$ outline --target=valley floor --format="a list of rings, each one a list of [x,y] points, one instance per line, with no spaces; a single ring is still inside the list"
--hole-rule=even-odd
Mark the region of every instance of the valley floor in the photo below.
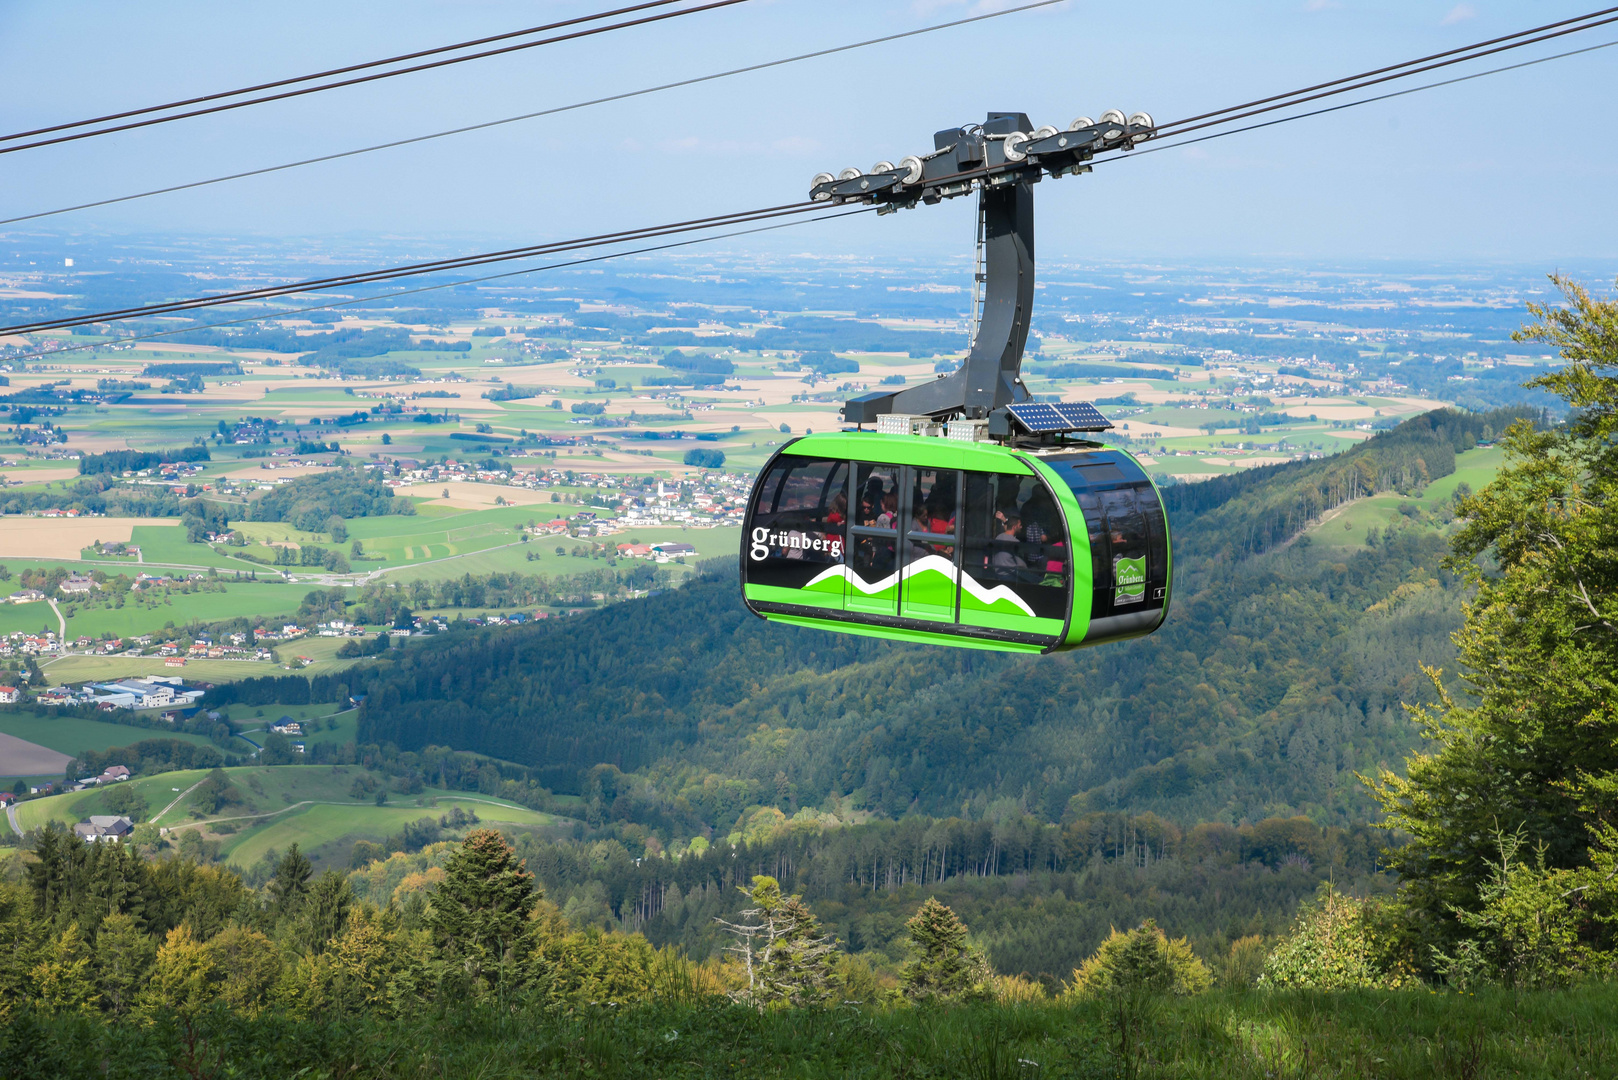
[[[1425,990],[1338,993],[1223,991],[1192,998],[881,1009],[854,1007],[757,1012],[713,1001],[620,1009],[594,1006],[568,1013],[487,1008],[426,1018],[300,1021],[281,1016],[204,1018],[188,1031],[172,1022],[108,1024],[83,1017],[11,1015],[0,1037],[0,1073],[21,1080],[150,1076],[313,1077],[579,1077],[1162,1078],[1166,1080],[1316,1080],[1516,1077],[1573,1080],[1611,1076],[1618,1053],[1618,984],[1595,984],[1567,991],[1440,993]]]

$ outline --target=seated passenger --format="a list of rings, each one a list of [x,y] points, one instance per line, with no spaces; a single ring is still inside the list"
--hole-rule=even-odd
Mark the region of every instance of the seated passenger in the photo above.
[[[846,524],[847,504],[847,496],[840,490],[833,499],[829,508],[826,520],[829,525],[840,526]]]
[[[881,513],[884,500],[883,479],[877,475],[873,475],[868,478],[860,500],[858,524],[868,527],[874,526],[877,518]]]
[[[942,535],[953,534],[955,530],[954,515],[948,498],[936,489],[928,498],[917,515],[913,530]]]
[[[875,521],[875,527],[887,529],[896,529],[897,517],[897,491],[889,491],[882,497],[881,510]]]
[[[1008,515],[1003,525],[1003,531],[995,537],[996,544],[995,551],[990,561],[991,567],[1002,572],[995,576],[1009,577],[1014,576],[1015,570],[1027,568],[1026,562],[1016,554],[1016,548],[1019,543],[1018,531],[1021,522],[1015,513]]]
[[[1050,531],[1047,523],[1050,519],[1052,508],[1048,498],[1042,490],[1036,490],[1023,505],[1021,516],[1024,523],[1024,538],[1028,543],[1035,544],[1043,543]]]

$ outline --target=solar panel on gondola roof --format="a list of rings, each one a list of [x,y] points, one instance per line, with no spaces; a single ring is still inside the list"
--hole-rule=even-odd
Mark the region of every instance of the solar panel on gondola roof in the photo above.
[[[1025,402],[1008,405],[1007,410],[1020,426],[1032,434],[1053,433],[1069,431],[1100,431],[1112,428],[1112,424],[1089,402]]]

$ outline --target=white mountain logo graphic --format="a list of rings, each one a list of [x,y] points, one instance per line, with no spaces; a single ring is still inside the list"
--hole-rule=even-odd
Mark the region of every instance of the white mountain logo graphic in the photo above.
[[[817,575],[802,587],[807,590],[840,579],[870,597],[893,591],[901,581],[926,573],[941,574],[952,583],[957,573],[952,562],[939,556],[929,555],[906,565],[903,570],[889,575],[874,583],[867,583],[845,565],[833,566]],[[962,592],[985,609],[992,609],[1000,602],[1008,603],[1027,616],[1034,618],[1035,614],[1029,604],[1008,587],[1003,585],[987,588],[966,573],[959,577]]]

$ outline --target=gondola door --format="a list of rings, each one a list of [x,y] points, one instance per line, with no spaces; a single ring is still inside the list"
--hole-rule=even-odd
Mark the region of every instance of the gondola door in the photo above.
[[[900,570],[900,522],[906,501],[903,466],[857,462],[854,466],[854,482],[848,544],[850,555],[845,610],[853,613],[893,618],[898,615]]]
[[[923,621],[955,623],[958,616],[960,471],[952,469],[908,467],[904,470],[907,504],[902,522],[899,617]]]

